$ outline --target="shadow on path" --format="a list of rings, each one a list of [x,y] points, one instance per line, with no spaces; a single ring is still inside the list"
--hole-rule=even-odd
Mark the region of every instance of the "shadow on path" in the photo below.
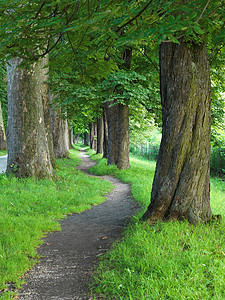
[[[70,215],[67,219],[61,221],[62,229],[60,232],[54,232],[48,235],[38,251],[43,257],[30,273],[26,279],[27,283],[19,294],[19,299],[32,300],[32,299],[43,300],[49,300],[58,299],[62,300],[83,299],[90,299],[89,290],[88,286],[91,281],[92,270],[99,256],[106,252],[109,248],[112,242],[121,235],[123,227],[137,210],[138,206],[131,197],[129,185],[123,183],[117,179],[110,176],[103,176],[103,178],[113,183],[115,187],[107,196],[107,200],[99,206],[93,206],[91,210],[85,211],[79,214]],[[95,164],[85,152],[81,152],[81,157],[83,161],[82,165],[77,168],[84,172],[87,172],[88,169]]]

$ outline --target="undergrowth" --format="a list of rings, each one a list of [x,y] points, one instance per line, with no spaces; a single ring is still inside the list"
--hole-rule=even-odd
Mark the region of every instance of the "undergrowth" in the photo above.
[[[94,283],[93,294],[98,295],[105,299],[154,299],[176,300],[189,299],[225,299],[225,223],[223,219],[221,223],[193,226],[185,222],[172,221],[168,222],[159,222],[153,226],[138,222],[129,226],[125,231],[123,238],[115,243],[109,253],[102,258],[97,269]],[[98,160],[98,165],[91,168],[91,172],[101,175],[110,174],[117,177],[125,182],[130,182],[133,197],[143,206],[143,213],[150,201],[150,192],[154,174],[155,164],[139,157],[131,156],[130,160],[131,164],[130,170],[119,171],[114,165],[107,166],[106,160],[99,155],[95,155],[93,151],[89,151],[93,159]],[[222,215],[224,220],[225,214],[225,182],[214,177],[211,181],[211,204],[213,213]]]
[[[80,164],[80,161],[75,150],[71,150],[70,155],[70,159],[63,159],[57,160],[58,168],[56,172],[58,178],[53,181],[49,180],[19,179],[12,177],[8,177],[4,174],[0,176],[0,299],[10,299],[13,294],[12,290],[19,287],[25,281],[21,279],[26,271],[34,265],[38,258],[36,249],[42,242],[41,238],[49,231],[53,231],[60,230],[60,226],[57,221],[67,216],[68,214],[77,213],[91,208],[91,205],[96,205],[106,200],[102,196],[113,187],[109,182],[97,178],[89,177],[80,171],[76,171],[76,166]]]

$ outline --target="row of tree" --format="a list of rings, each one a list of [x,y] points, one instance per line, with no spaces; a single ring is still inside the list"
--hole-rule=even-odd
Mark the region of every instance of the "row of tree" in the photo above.
[[[9,125],[8,138],[9,148],[16,148],[20,140],[24,139],[30,145],[19,150],[24,153],[31,153],[37,149],[40,136],[43,144],[48,145],[46,133],[43,104],[40,97],[41,85],[40,75],[48,64],[42,61],[50,52],[50,88],[55,97],[54,102],[68,118],[74,121],[76,126],[82,123],[86,125],[99,121],[98,129],[107,127],[108,137],[108,155],[108,163],[115,163],[120,168],[129,168],[129,115],[133,119],[141,119],[141,111],[158,121],[159,97],[154,97],[158,79],[156,74],[160,73],[160,90],[162,114],[162,138],[151,196],[151,203],[143,218],[152,221],[163,218],[187,219],[192,223],[208,221],[211,217],[210,201],[209,172],[211,113],[211,97],[210,64],[217,67],[224,63],[225,15],[223,1],[198,1],[160,0],[138,1],[134,0],[114,1],[37,1],[28,2],[20,1],[3,1],[0,23],[0,33],[3,38],[0,43],[1,55],[10,59],[9,74],[8,122],[13,118],[18,117],[18,123],[32,126],[21,131],[16,135],[17,124]],[[28,171],[39,158],[44,162],[38,176],[49,176],[52,172],[48,147],[43,145],[40,151],[33,153],[33,158],[24,169],[27,175],[36,173]],[[16,82],[24,76],[23,86],[30,100],[26,103],[22,92],[20,105],[17,98],[20,89]],[[8,168],[21,168],[21,159],[10,153]],[[91,137],[91,144],[95,144],[94,133]],[[99,146],[103,135],[98,133]],[[95,131],[96,126],[92,124],[90,132]],[[17,68],[20,63],[25,68]]]

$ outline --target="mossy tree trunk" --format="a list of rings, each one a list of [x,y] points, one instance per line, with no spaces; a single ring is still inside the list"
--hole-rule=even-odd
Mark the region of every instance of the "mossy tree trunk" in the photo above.
[[[6,150],[7,148],[7,144],[5,132],[3,120],[2,114],[1,101],[0,104],[0,150]]]
[[[118,123],[119,121],[118,128],[118,158],[117,165],[119,169],[127,169],[130,167],[129,162],[129,106],[124,104],[118,104]]]
[[[85,146],[89,146],[89,142],[90,138],[88,133],[86,131],[84,134],[84,144]]]
[[[93,122],[89,124],[90,138],[90,148],[96,151],[97,151],[97,124],[94,122]]]
[[[67,158],[68,156],[69,147],[68,136],[68,126],[67,119],[62,117],[62,114],[60,109],[56,109],[58,110],[54,110],[52,114],[53,120],[52,125],[53,123],[53,142],[55,157],[58,158]]]
[[[42,84],[41,88],[42,100],[43,105],[44,117],[46,133],[46,139],[47,137],[49,151],[51,163],[54,169],[55,168],[57,167],[56,163],[54,151],[53,142],[52,128],[50,116],[50,103],[49,86],[48,82],[49,78],[49,74],[48,76],[49,70],[48,64],[49,62],[49,55],[46,55],[42,60],[42,70],[41,68],[42,76]]]
[[[73,149],[73,137],[74,139],[73,132],[73,128],[69,128],[68,130],[69,138],[69,149]]]
[[[99,117],[97,121],[97,153],[101,154],[103,153],[103,149],[104,135],[104,130],[103,117]]]
[[[46,134],[42,98],[41,94],[42,82],[42,72],[41,70],[42,64],[41,60],[30,65],[29,69],[25,67],[22,69],[18,67],[22,62],[21,58],[15,58],[9,61],[10,64],[7,67],[8,89],[8,119],[7,132],[8,150],[7,173],[13,173],[19,177],[33,177],[40,178],[47,177],[49,178],[53,176],[53,170],[50,158]]]
[[[129,100],[125,99],[123,104],[118,104],[118,154],[118,158],[117,165],[119,169],[127,169],[130,167],[129,160],[129,108],[128,101]],[[126,70],[130,70],[132,57],[132,48],[130,47],[125,47],[123,51],[123,63],[121,67],[122,69]]]
[[[106,158],[107,160],[108,154],[108,133],[107,120],[106,116],[105,107],[103,109],[103,119],[104,133],[103,148],[103,158]]]
[[[208,60],[207,50],[205,45],[195,45],[187,46],[183,40],[180,45],[171,43],[163,43],[160,47],[160,68],[161,94],[163,125],[162,130],[162,138],[156,170],[151,195],[151,202],[143,218],[152,221],[164,218],[169,219],[188,219],[190,223],[196,224],[200,221],[206,222],[211,218],[210,199],[210,184],[209,179],[210,171],[209,167],[210,151],[210,133],[211,117],[210,113],[211,97],[210,72]]]
[[[108,153],[107,162],[109,165],[112,164],[117,164],[118,158],[118,105],[114,104],[115,105],[111,106],[113,103],[111,102],[107,102],[105,106],[106,116],[107,120],[108,134]]]

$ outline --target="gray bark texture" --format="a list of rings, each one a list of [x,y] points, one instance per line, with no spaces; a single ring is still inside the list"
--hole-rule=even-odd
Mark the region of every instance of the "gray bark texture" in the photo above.
[[[99,117],[97,121],[97,154],[101,154],[103,153],[103,149],[104,135],[104,130],[103,117]]]
[[[54,110],[54,108],[50,116],[54,119],[52,121],[53,127],[52,125],[53,135],[53,139],[54,153],[56,158],[67,158],[68,156],[69,149],[68,132],[68,126],[67,119],[62,119],[62,114],[60,109]]]
[[[118,142],[118,158],[117,165],[119,169],[127,169],[130,167],[129,160],[129,107],[128,105],[118,104],[118,123],[119,121],[118,128],[118,137],[119,135]]]
[[[106,115],[105,108],[103,108],[103,117],[104,133],[103,149],[103,158],[106,158],[107,160],[108,154],[108,131],[107,120]]]
[[[105,105],[106,116],[107,120],[108,132],[108,154],[107,161],[108,165],[113,164],[117,164],[118,158],[118,105],[116,105],[110,106],[114,103],[108,102]]]
[[[42,60],[42,70],[41,68],[42,76],[42,84],[41,88],[42,100],[43,106],[44,118],[46,133],[46,139],[47,137],[49,151],[51,163],[54,169],[55,168],[57,167],[54,152],[53,141],[52,128],[50,116],[50,103],[49,86],[48,82],[49,78],[49,67],[47,67],[47,66],[49,62],[49,55],[46,55]]]
[[[90,137],[88,133],[85,132],[84,135],[84,144],[85,146],[89,146],[90,145],[89,140],[90,142]]]
[[[22,59],[18,58],[13,58],[7,67],[8,89],[8,121],[7,130],[8,152],[7,173],[13,173],[19,177],[33,177],[40,178],[53,176],[53,169],[51,164],[45,127],[44,116],[41,92],[42,84],[42,74],[41,70],[42,62],[39,61],[32,64],[29,69],[25,67],[22,69],[18,67],[22,62]]]
[[[73,128],[70,128],[68,129],[69,133],[69,149],[73,149],[73,141],[74,143],[73,138],[74,140],[73,132]]]
[[[211,99],[211,95],[210,72],[208,60],[207,50],[205,45],[195,45],[187,46],[183,40],[180,45],[171,43],[162,43],[160,47],[160,70],[162,113],[163,123],[162,138],[156,170],[151,195],[151,202],[143,218],[152,221],[164,218],[169,219],[188,219],[190,223],[195,224],[201,221],[206,222],[211,218],[210,199],[210,184],[209,179],[210,171],[209,167],[210,151],[210,133],[211,117],[210,113]]]
[[[0,103],[0,150],[6,150],[7,148],[7,144],[5,132],[3,121],[2,113],[1,102]]]
[[[90,136],[90,148],[96,151],[97,151],[97,124],[93,122],[89,124]]]

